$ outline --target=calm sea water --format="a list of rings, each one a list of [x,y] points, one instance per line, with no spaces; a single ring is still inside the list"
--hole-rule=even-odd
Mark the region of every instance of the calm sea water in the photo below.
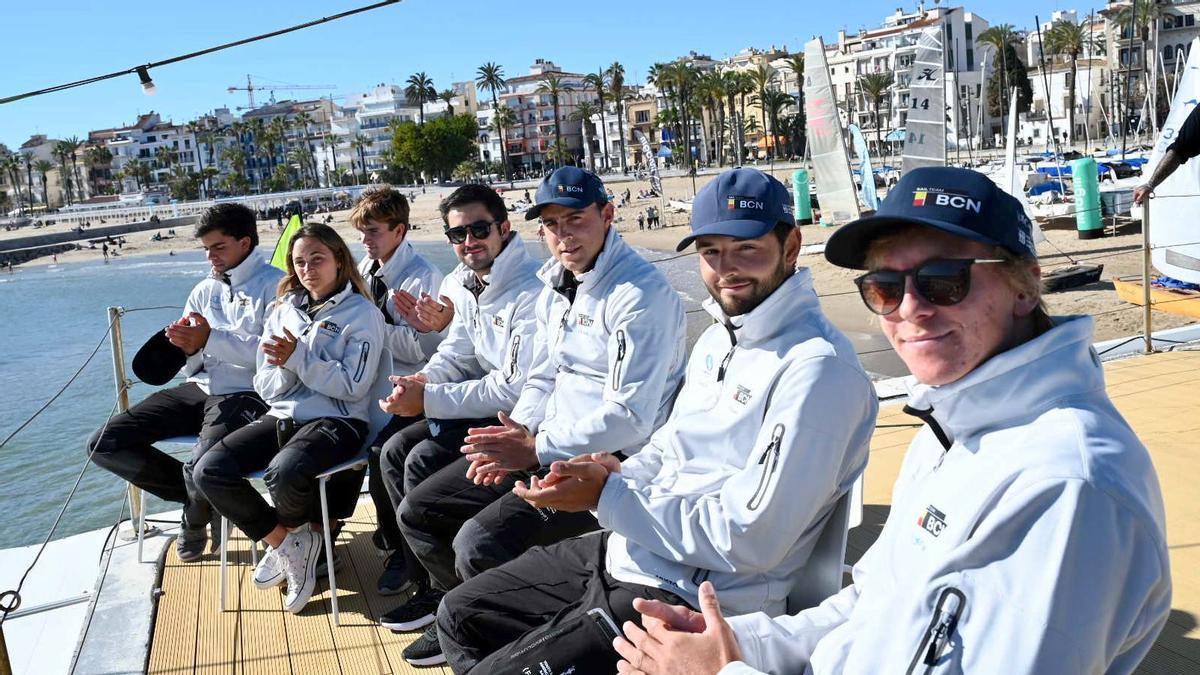
[[[130,311],[121,320],[127,361],[149,335],[179,316],[187,293],[209,270],[199,249],[163,255],[113,259],[112,263],[91,262],[19,269],[15,274],[0,273],[0,435],[1,440],[47,402],[72,377],[103,338],[107,327],[106,306],[120,306],[130,309],[168,306],[164,309]],[[92,360],[60,398],[0,450],[0,513],[5,514],[0,532],[0,549],[42,541],[86,461],[85,441],[114,409],[115,390],[109,344],[105,340]],[[124,482],[90,464],[55,534],[56,538],[115,524],[123,504]],[[705,293],[697,276],[694,256],[664,261],[660,267],[684,299],[685,309],[696,310]],[[827,298],[826,311],[855,341],[860,352],[880,349],[877,332],[868,326],[858,326],[844,303],[858,298],[844,296]],[[448,245],[415,241],[415,247],[441,269],[450,270],[456,262]],[[689,344],[711,321],[703,311],[689,312]],[[894,365],[870,355],[863,360],[869,370],[891,374]],[[138,383],[130,393],[131,404],[145,397],[154,389]],[[148,504],[150,513],[178,508],[152,498]],[[548,256],[540,243],[530,242],[529,251],[537,258]],[[670,256],[644,251],[648,260]]]

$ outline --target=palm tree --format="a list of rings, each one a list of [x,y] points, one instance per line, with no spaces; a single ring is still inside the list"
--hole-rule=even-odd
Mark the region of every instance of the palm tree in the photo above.
[[[60,191],[65,189],[65,193],[61,195],[65,203],[69,204],[73,202],[74,190],[73,183],[69,169],[69,164],[71,152],[69,143],[65,141],[58,141],[53,148],[52,153],[58,163],[60,178]]]
[[[699,88],[706,106],[709,110],[712,124],[716,137],[714,141],[718,166],[724,166],[724,142],[725,120],[724,100],[728,73],[719,73],[714,71],[701,76]]]
[[[229,145],[222,149],[221,154],[221,159],[233,168],[225,182],[227,188],[237,187],[240,183],[246,182],[244,176],[245,172],[246,154],[240,143]],[[235,177],[241,177],[241,181],[238,181]],[[230,193],[236,190],[230,189]]]
[[[453,101],[456,95],[452,89],[446,89],[437,94],[438,99],[446,103],[447,107],[447,116],[451,118],[454,114]]]
[[[625,99],[624,85],[625,69],[623,65],[615,61],[606,70],[609,83],[609,88],[614,102],[620,137],[621,165],[623,175],[628,173],[626,142],[624,134],[624,118],[623,103]]]
[[[796,80],[797,93],[796,104],[797,111],[792,120],[793,131],[792,136],[794,154],[800,157],[803,153],[799,140],[803,133],[806,117],[803,81],[805,66],[805,55],[801,53],[785,57],[784,61],[789,68]]]
[[[100,192],[99,185],[99,168],[110,165],[112,160],[112,152],[105,146],[101,145],[87,148],[84,153],[84,161],[85,165],[89,170],[89,175],[92,184],[93,192],[97,194]]]
[[[505,87],[506,83],[501,66],[492,62],[488,62],[477,69],[476,83],[479,88],[490,90],[492,101],[492,108],[495,114],[494,124],[499,122],[498,116],[500,109],[497,98],[497,92]],[[501,158],[505,167],[506,177],[511,186],[512,181],[511,168],[507,155],[507,143],[505,133],[507,126],[496,124],[501,142]]]
[[[253,157],[256,171],[254,173],[252,182],[260,189],[270,171],[270,161],[262,162],[264,146],[269,145],[269,140],[270,133],[263,118],[254,118],[245,129],[249,134],[251,143],[253,147]],[[267,169],[264,173],[264,164]]]
[[[503,105],[496,109],[493,118],[491,129],[500,136],[502,145],[502,155],[505,159],[505,170],[511,186],[511,167],[507,161],[506,136],[508,130],[516,126],[519,121],[516,112],[512,109]]]
[[[1172,3],[1161,3],[1157,0],[1133,0],[1130,4],[1120,8],[1115,15],[1114,21],[1122,30],[1122,35],[1128,34],[1131,39],[1139,39],[1143,46],[1142,50],[1144,57],[1142,62],[1143,82],[1146,87],[1145,96],[1151,96],[1151,83],[1158,79],[1154,75],[1156,66],[1154,60],[1157,56],[1159,46],[1158,33],[1159,19],[1166,11],[1165,6]],[[1150,112],[1157,125],[1157,110]],[[1123,130],[1126,124],[1123,118],[1122,125]],[[1122,89],[1127,87],[1123,84]]]
[[[754,84],[755,90],[760,107],[760,111],[764,135],[767,131],[767,111],[764,104],[767,98],[767,93],[775,77],[775,70],[766,64],[760,62],[755,69],[749,72],[751,80]],[[769,158],[774,156],[773,149],[768,145],[766,148]]]
[[[54,169],[54,164],[46,160],[39,160],[33,163],[33,168],[39,172],[41,183],[43,190],[43,204],[49,209],[48,181],[47,174]]]
[[[1008,106],[1006,99],[1008,95],[1007,70],[1007,50],[1021,44],[1021,38],[1011,24],[999,24],[988,28],[978,35],[977,42],[988,45],[997,50],[1001,57],[1002,65],[1000,70],[1001,84],[1000,96],[1001,106],[1001,129],[1007,129],[1005,119],[1007,114]]]
[[[582,101],[577,105],[575,110],[569,115],[569,119],[581,121],[581,130],[584,149],[589,166],[589,170],[595,173],[595,158],[591,150],[590,139],[588,128],[592,117],[598,114],[600,110],[597,105],[587,101]]]
[[[893,75],[889,73],[873,73],[862,76],[858,81],[858,88],[871,103],[873,112],[876,136],[876,153],[882,153],[882,143],[880,115],[880,106],[884,98],[888,96],[893,83]]]
[[[359,157],[359,165],[363,175],[363,183],[367,182],[367,176],[365,164],[365,148],[371,146],[372,143],[370,138],[362,134],[357,134],[351,139],[350,144],[352,148],[357,150]]]
[[[784,109],[795,104],[793,98],[778,90],[769,89],[764,100],[759,103],[764,106],[771,124],[771,133],[768,147],[772,157],[776,157],[778,153],[780,131],[779,118]]]
[[[302,111],[294,117],[293,122],[297,127],[303,129],[303,135],[302,144],[307,151],[307,155],[309,162],[308,169],[313,179],[313,185],[319,185],[319,179],[314,149],[311,142],[312,137],[310,133],[310,127],[315,121],[307,111]],[[302,173],[305,170],[302,164]]]
[[[3,160],[2,168],[6,171],[9,177],[17,196],[17,203],[20,214],[24,216],[24,207],[21,200],[22,199],[19,176],[21,165],[21,161],[17,154],[11,154],[6,156]]]
[[[293,126],[293,123],[284,116],[279,116],[272,119],[268,126],[271,131],[270,137],[272,141],[270,145],[271,163],[272,173],[278,162],[276,157],[286,154],[287,142],[287,135]]]
[[[1045,35],[1045,49],[1053,54],[1066,56],[1070,64],[1070,76],[1067,82],[1068,94],[1068,142],[1074,142],[1077,69],[1077,60],[1084,48],[1088,40],[1083,25],[1063,19],[1059,19],[1053,23]]]
[[[737,72],[738,82],[737,92],[739,100],[740,140],[740,153],[743,163],[746,143],[746,133],[756,133],[758,129],[757,120],[746,117],[746,97],[754,94],[755,86],[753,79],[748,71]]]
[[[405,90],[405,95],[410,103],[419,107],[419,124],[424,125],[424,104],[436,100],[438,95],[431,78],[423,71],[409,76]]]
[[[558,73],[548,72],[541,76],[542,83],[535,89],[539,93],[548,93],[551,97],[554,118],[555,140],[556,154],[561,156],[565,150],[562,143],[559,110],[560,95],[573,90],[570,86],[564,83],[563,79]]]
[[[65,147],[69,149],[68,155],[72,166],[72,173],[74,180],[74,184],[82,199],[84,192],[83,185],[78,169],[78,150],[83,146],[83,142],[77,137],[72,136],[65,140]]]
[[[607,159],[609,151],[607,135],[607,124],[603,118],[603,114],[605,107],[605,94],[608,84],[608,76],[606,71],[601,70],[596,73],[586,75],[583,79],[583,84],[596,90],[599,109],[601,113],[602,151],[601,168],[608,168],[608,163]]]

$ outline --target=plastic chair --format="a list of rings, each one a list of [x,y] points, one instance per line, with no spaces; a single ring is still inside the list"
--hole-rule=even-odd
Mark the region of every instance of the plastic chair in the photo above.
[[[367,453],[364,449],[352,459],[335,466],[317,476],[322,519],[325,552],[334,621],[335,625],[340,626],[337,592],[336,577],[333,561],[333,547],[327,498],[327,482],[332,476],[345,471],[361,469],[368,464]],[[220,555],[220,587],[219,600],[221,612],[225,610],[225,602],[227,582],[227,547],[229,527],[227,518],[222,514],[222,535]],[[266,470],[260,470],[244,476],[248,480],[262,480]],[[251,542],[252,565],[257,565],[257,542]]]
[[[143,557],[143,548],[145,531],[146,507],[146,499],[144,495],[140,501],[139,513],[133,515],[136,521],[135,525],[137,528],[137,544],[138,548],[137,559],[139,563],[144,562]],[[198,436],[194,435],[188,436],[180,436],[167,438],[156,442],[158,444],[193,446],[198,442]]]
[[[794,614],[804,609],[816,606],[842,589],[843,574],[849,569],[844,563],[849,529],[862,523],[862,479],[861,474],[849,491],[839,499],[821,531],[809,559],[795,579],[787,600],[787,613]]]

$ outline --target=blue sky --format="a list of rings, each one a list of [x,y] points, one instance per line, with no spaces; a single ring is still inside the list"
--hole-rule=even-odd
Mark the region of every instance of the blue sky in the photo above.
[[[484,2],[480,0],[407,0],[398,4],[313,28],[158,69],[151,73],[159,89],[153,98],[143,95],[134,75],[0,106],[0,141],[15,149],[33,132],[54,137],[85,136],[89,130],[124,125],[152,109],[179,123],[215,107],[246,105],[245,92],[225,92],[229,85],[244,85],[246,73],[279,83],[337,85],[335,96],[383,82],[398,82],[423,69],[441,89],[456,80],[473,79],[476,67],[489,60],[503,65],[507,75],[523,74],[535,58],[549,58],[570,71],[591,72],[618,59],[626,66],[628,81],[640,83],[652,62],[668,60],[692,50],[722,59],[748,46],[786,45],[794,51],[815,34],[834,39],[838,30],[876,26],[899,5],[911,11],[916,0],[857,0],[830,3],[807,0],[676,1],[610,0],[603,2]],[[296,24],[366,4],[371,0],[210,0],[206,2],[104,3],[91,0],[43,0],[4,8],[4,75],[0,80],[0,97],[122,69]],[[983,0],[963,5],[991,22],[1031,28],[1036,13],[1045,21],[1054,9],[1077,9],[1081,14],[1104,4],[1098,0],[1083,4],[1042,0]],[[277,93],[278,98],[325,95],[324,90]]]

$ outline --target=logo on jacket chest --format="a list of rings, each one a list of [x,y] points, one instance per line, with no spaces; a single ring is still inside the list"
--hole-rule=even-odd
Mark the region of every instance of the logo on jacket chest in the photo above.
[[[937,538],[947,526],[945,514],[930,504],[926,509],[918,518],[917,525]]]
[[[733,395],[733,399],[737,402],[744,405],[748,403],[752,397],[751,391],[747,388],[741,385],[736,385]]]
[[[342,327],[335,323],[329,320],[322,320],[316,325],[320,329],[335,335],[339,335],[342,331]]]
[[[499,328],[503,328],[505,324],[504,318],[498,315],[494,315],[492,319],[492,325]]]
[[[591,317],[582,313],[578,313],[576,323],[581,326],[586,327],[591,327],[594,323],[594,319]]]

